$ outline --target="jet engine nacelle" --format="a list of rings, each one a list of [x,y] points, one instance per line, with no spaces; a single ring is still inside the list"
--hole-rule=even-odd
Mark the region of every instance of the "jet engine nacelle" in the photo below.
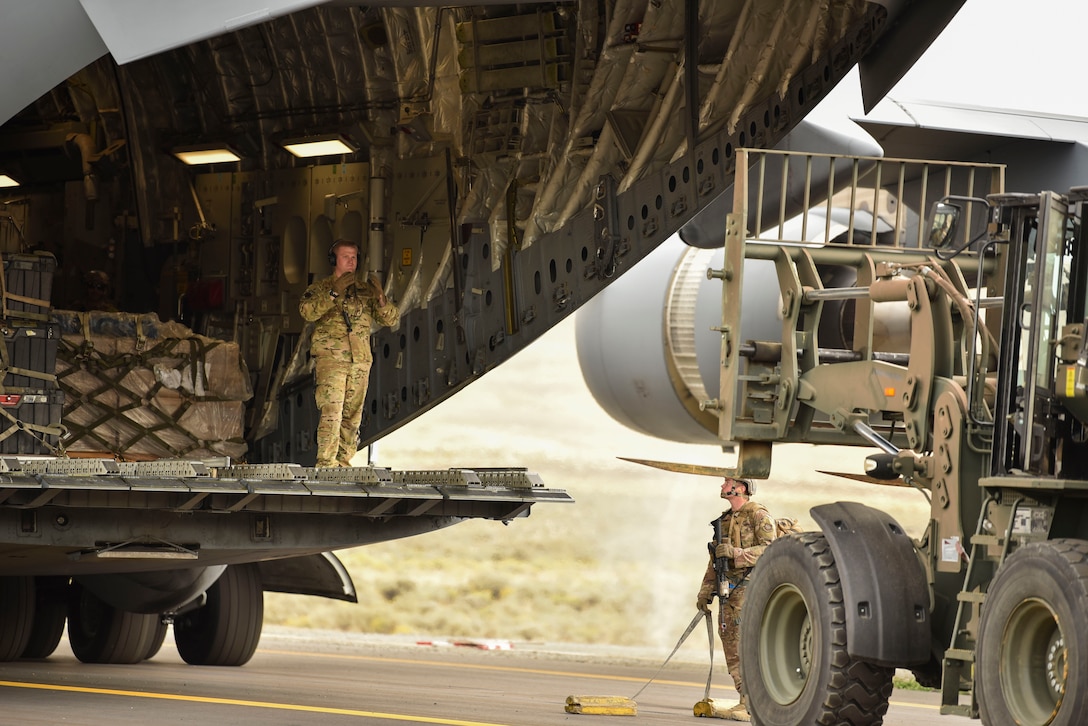
[[[722,282],[708,279],[706,270],[723,268],[724,249],[701,249],[688,246],[674,236],[577,312],[576,341],[579,362],[585,382],[599,405],[614,419],[632,429],[658,438],[685,443],[720,444],[717,415],[700,409],[700,402],[719,397],[721,348]],[[773,261],[750,259],[744,263],[740,340],[780,340],[782,323],[779,285]],[[909,312],[904,303],[879,303],[874,310],[874,350],[902,353],[909,352]],[[817,333],[820,348],[849,349],[852,343],[853,301],[825,301]],[[853,267],[822,266],[818,268],[824,288],[852,287],[857,279]]]
[[[618,281],[578,310],[576,322],[576,341],[579,362],[586,384],[597,402],[613,418],[632,429],[658,438],[689,443],[717,444],[717,417],[698,408],[701,401],[717,397],[722,337],[713,328],[721,325],[721,282],[706,279],[707,267],[722,268],[724,250],[691,248],[675,236],[656,249]],[[745,292],[741,338],[778,337],[778,290],[773,263],[752,259],[745,264]]]

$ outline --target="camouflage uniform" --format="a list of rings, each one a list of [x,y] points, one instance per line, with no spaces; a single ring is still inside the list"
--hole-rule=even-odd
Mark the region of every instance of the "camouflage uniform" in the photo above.
[[[359,282],[348,287],[342,295],[333,296],[334,275],[311,284],[300,300],[300,314],[306,320],[315,323],[311,340],[311,354],[314,359],[316,375],[316,402],[320,412],[317,434],[317,466],[348,466],[357,449],[358,435],[372,361],[370,333],[375,322],[387,326],[395,325],[399,319],[399,310],[390,300],[384,307],[378,307],[378,298],[366,283]]]
[[[753,501],[748,501],[740,509],[723,512],[720,518],[720,530],[734,547],[734,556],[730,561],[730,568],[724,572],[730,589],[728,593],[720,593],[719,630],[728,669],[737,690],[745,704],[739,657],[739,626],[748,578],[756,562],[776,536],[775,520],[764,506]],[[717,576],[715,571],[713,550],[719,544],[712,541],[710,561],[700,588],[699,596],[700,602],[707,602],[717,590]]]

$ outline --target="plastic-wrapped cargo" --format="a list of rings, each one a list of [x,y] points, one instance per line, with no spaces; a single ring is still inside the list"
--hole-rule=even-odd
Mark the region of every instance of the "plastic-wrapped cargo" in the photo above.
[[[178,323],[160,321],[156,315],[103,312],[78,312],[58,310],[52,314],[61,334],[56,367],[57,382],[65,394],[63,422],[67,430],[62,441],[67,452],[109,455],[128,460],[167,458],[245,457],[246,447],[244,439],[245,402],[252,397],[250,375],[236,343],[200,336]]]

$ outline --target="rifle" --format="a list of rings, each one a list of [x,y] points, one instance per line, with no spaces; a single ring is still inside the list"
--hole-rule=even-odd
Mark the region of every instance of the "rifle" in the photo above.
[[[719,624],[723,623],[725,602],[729,595],[731,587],[726,576],[728,568],[728,558],[722,557],[716,557],[715,551],[717,545],[724,541],[720,516],[711,522],[714,530],[714,540],[707,545],[713,559],[716,578],[717,592],[719,603]]]

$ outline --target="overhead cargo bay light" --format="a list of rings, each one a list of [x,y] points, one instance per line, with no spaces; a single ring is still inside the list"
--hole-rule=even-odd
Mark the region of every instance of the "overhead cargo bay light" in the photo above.
[[[172,151],[173,155],[187,165],[196,165],[237,162],[241,160],[241,156],[227,144],[217,143],[215,144],[204,144],[176,147]]]
[[[283,140],[281,146],[295,156],[301,158],[327,156],[354,153],[358,147],[352,144],[342,134],[331,134],[315,135]]]
[[[0,188],[5,188],[21,186],[19,182],[7,174],[0,172]]]

